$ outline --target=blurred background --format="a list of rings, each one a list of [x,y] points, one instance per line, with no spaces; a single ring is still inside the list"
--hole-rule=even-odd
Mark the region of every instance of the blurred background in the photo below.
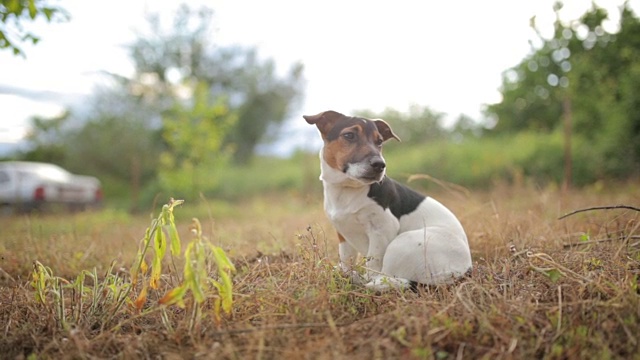
[[[617,182],[637,182],[640,174],[640,22],[637,13],[640,1],[461,1],[435,2],[329,1],[309,3],[286,1],[164,1],[0,0],[0,159],[54,163],[76,174],[95,176],[102,182],[105,205],[134,211],[150,209],[155,199],[204,197],[229,200],[268,194],[313,195],[319,193],[317,152],[321,145],[315,128],[303,122],[301,115],[330,110],[387,120],[403,141],[385,145],[390,175],[404,181],[415,173],[471,188],[487,188],[500,184],[568,187],[601,186]],[[426,191],[435,184],[427,181],[414,185]]]

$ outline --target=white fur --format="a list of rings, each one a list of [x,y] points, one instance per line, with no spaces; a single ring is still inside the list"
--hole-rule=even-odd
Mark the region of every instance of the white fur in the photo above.
[[[346,174],[352,178],[356,179],[364,177],[368,172],[368,168],[369,170],[370,166],[365,164],[359,163],[355,163],[353,164],[349,164]],[[383,172],[379,174],[379,179],[381,179],[384,175],[384,169]]]
[[[370,184],[358,180],[348,170],[346,174],[330,166],[324,161],[321,150],[321,178],[324,188],[324,208],[329,219],[338,232],[347,240],[339,245],[340,268],[354,278],[354,282],[365,282],[366,286],[378,290],[384,290],[394,287],[405,287],[412,281],[424,284],[448,283],[465,274],[472,266],[471,256],[466,235],[458,219],[444,206],[432,198],[426,197],[415,211],[398,219],[388,209],[384,209],[367,196]],[[358,253],[365,257],[367,273],[363,279],[359,279],[353,269]]]

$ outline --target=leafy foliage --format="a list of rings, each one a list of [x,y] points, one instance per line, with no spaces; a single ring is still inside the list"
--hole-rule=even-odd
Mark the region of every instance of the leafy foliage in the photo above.
[[[111,86],[98,90],[81,108],[69,111],[60,119],[33,119],[34,131],[30,139],[32,147],[22,158],[57,163],[75,172],[98,176],[105,183],[105,198],[120,197],[131,203],[131,209],[136,210],[159,194],[172,194],[191,199],[218,186],[210,176],[234,159],[238,163],[247,163],[254,154],[257,144],[272,139],[302,94],[302,65],[296,63],[285,76],[280,76],[275,61],[260,59],[256,50],[233,47],[218,47],[211,41],[212,11],[206,8],[195,10],[183,5],[176,14],[172,26],[166,31],[156,14],[149,17],[149,31],[141,33],[129,49],[136,70],[131,79],[110,73]]]
[[[220,322],[222,315],[231,313],[233,303],[231,274],[235,271],[235,267],[222,249],[210,243],[203,236],[198,219],[193,220],[193,229],[194,239],[188,245],[184,254],[185,262],[182,283],[170,290],[153,305],[148,305],[150,292],[165,290],[163,276],[171,273],[163,271],[162,263],[169,247],[172,258],[177,259],[181,257],[181,242],[176,226],[173,212],[176,206],[183,204],[182,200],[173,200],[168,204],[164,205],[161,212],[148,228],[127,278],[114,271],[115,261],[113,261],[104,276],[99,276],[96,268],[91,271],[83,270],[72,282],[55,275],[52,269],[37,261],[33,261],[32,278],[31,284],[39,311],[52,316],[57,326],[65,331],[69,331],[74,328],[98,327],[103,331],[115,331],[137,317],[145,317],[157,312],[162,312],[167,330],[172,330],[176,325],[165,316],[169,305],[176,304],[186,308],[188,289],[193,295],[193,301],[188,304],[193,310],[189,318],[189,331],[204,318],[200,310],[208,299],[213,302],[213,316],[215,321]],[[213,266],[217,267],[219,279],[211,278],[210,271]],[[150,270],[146,259],[150,250],[153,251]],[[136,312],[136,316],[132,317],[132,310]],[[135,297],[135,290],[139,290]]]
[[[221,311],[230,315],[233,302],[232,291],[233,287],[230,274],[237,270],[221,248],[210,243],[203,237],[200,222],[194,218],[191,229],[195,239],[185,249],[185,260],[182,284],[169,291],[159,300],[159,304],[169,305],[177,304],[181,307],[185,307],[184,298],[188,291],[192,292],[195,302],[199,305],[203,304],[211,290],[211,286],[217,290],[218,295],[214,297],[214,312],[215,320],[219,323],[221,319]],[[216,264],[219,280],[210,277],[209,272],[212,263]]]
[[[217,102],[212,104],[209,89],[204,83],[200,83],[196,88],[193,96],[187,104],[177,103],[164,113],[162,134],[167,148],[161,155],[159,174],[161,186],[164,190],[186,195],[193,199],[197,197],[198,192],[209,190],[216,184],[207,175],[208,169],[218,169],[226,163],[227,159],[226,152],[223,146],[223,140],[230,127],[234,125],[236,118],[235,113],[231,113],[224,98],[218,98]]]
[[[220,98],[226,98],[231,112],[237,113],[237,119],[224,140],[230,146],[236,162],[246,163],[253,156],[256,146],[274,132],[296,105],[302,94],[302,83],[303,65],[294,64],[283,78],[279,77],[273,60],[260,60],[255,49],[245,49],[238,47],[216,47],[210,42],[213,12],[203,7],[195,11],[183,4],[177,12],[171,29],[167,33],[163,28],[158,16],[149,16],[149,33],[140,37],[131,47],[131,55],[136,67],[136,75],[132,82],[138,86],[139,96],[154,101],[161,110],[171,108],[173,102],[183,94],[206,93],[199,87],[206,87],[213,102]]]
[[[191,325],[200,320],[200,308],[207,299],[213,298],[214,309],[213,313],[215,321],[219,323],[221,319],[221,311],[229,315],[233,301],[232,292],[233,287],[230,274],[237,270],[221,248],[214,245],[203,237],[200,223],[195,217],[192,221],[191,231],[194,237],[187,247],[184,254],[184,267],[181,284],[168,291],[158,302],[159,306],[177,304],[181,307],[185,307],[185,297],[190,290],[194,300],[193,313],[198,318],[191,318]],[[136,285],[140,276],[142,280],[142,290],[134,302],[135,307],[141,312],[147,298],[147,287],[156,290],[160,288],[160,278],[162,274],[162,262],[165,257],[168,246],[173,257],[179,257],[181,248],[180,238],[174,220],[173,211],[175,207],[181,205],[184,201],[172,199],[168,204],[164,205],[160,214],[152,223],[141,242],[141,246],[131,270],[132,283]],[[152,247],[153,253],[151,271],[148,281],[145,281],[148,268],[145,256]],[[219,281],[209,276],[211,268],[215,266],[218,270]],[[165,231],[169,234],[169,246],[166,238]],[[213,289],[217,290],[217,295],[214,294]]]
[[[66,148],[61,140],[66,133],[66,125],[71,115],[69,111],[65,111],[64,113],[58,116],[50,118],[44,118],[38,116],[31,118],[31,126],[26,138],[32,148],[28,150],[22,155],[23,160],[33,161],[59,163],[63,163],[66,155]]]
[[[640,116],[638,111],[640,102],[640,68],[635,60],[640,56],[640,21],[626,4],[621,10],[620,29],[616,34],[608,33],[602,25],[608,13],[595,5],[579,19],[568,24],[562,23],[558,16],[553,37],[548,39],[541,38],[543,45],[515,67],[505,72],[502,89],[503,100],[486,108],[488,115],[499,119],[494,131],[502,133],[530,130],[550,132],[558,129],[564,116],[570,115],[573,119],[575,133],[589,141],[596,150],[597,157],[593,160],[600,164],[597,173],[621,177],[636,173],[640,167]],[[571,103],[571,113],[566,115],[562,107],[565,100]],[[558,2],[554,10],[559,11],[562,5]],[[535,19],[532,24],[535,30]]]
[[[23,51],[18,44],[22,42],[30,42],[35,45],[40,39],[37,35],[25,29],[24,22],[33,21],[41,17],[49,22],[56,20],[62,21],[68,19],[68,14],[60,7],[51,5],[49,0],[0,0],[0,49],[7,49],[13,52],[14,55],[24,55]]]
[[[160,136],[160,121],[156,111],[148,104],[122,92],[102,90],[94,93],[93,97],[86,104],[84,109],[66,115],[62,124],[54,118],[40,121],[43,125],[39,124],[38,119],[34,119],[35,129],[56,125],[54,129],[45,132],[41,130],[33,134],[32,140],[33,148],[32,152],[50,154],[50,148],[56,149],[57,159],[51,161],[60,164],[74,172],[98,175],[107,186],[106,198],[112,197],[115,192],[112,188],[118,189],[118,182],[123,182],[131,201],[131,209],[135,210],[139,204],[144,185],[156,179],[159,162],[159,155],[166,147]]]
[[[394,131],[404,143],[411,144],[418,144],[427,142],[431,140],[443,138],[445,131],[442,126],[444,115],[433,110],[426,106],[412,105],[407,112],[401,112],[395,109],[389,108],[380,113],[376,113],[365,110],[358,111],[357,114],[364,117],[374,119],[378,118],[383,119],[392,125]]]
[[[55,321],[59,328],[69,332],[73,326],[94,325],[100,323],[104,326],[123,309],[123,305],[127,302],[128,296],[132,289],[132,284],[114,272],[115,262],[112,262],[106,274],[101,277],[95,268],[91,271],[83,270],[72,283],[60,276],[55,276],[51,268],[43,265],[38,261],[34,261],[31,284],[34,290],[36,304],[40,306],[39,310],[52,314]],[[94,284],[91,286],[88,280]]]
[[[419,145],[441,140],[448,139],[459,142],[466,138],[467,139],[481,136],[484,130],[483,125],[478,123],[466,115],[462,114],[457,118],[453,124],[445,124],[445,114],[436,111],[428,107],[414,104],[410,106],[407,111],[402,111],[392,108],[388,108],[378,114],[369,110],[362,110],[355,112],[360,116],[372,119],[380,118],[388,122],[402,141],[404,146],[411,145]]]

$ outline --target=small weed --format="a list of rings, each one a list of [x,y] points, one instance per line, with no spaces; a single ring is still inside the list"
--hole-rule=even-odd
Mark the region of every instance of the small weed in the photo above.
[[[44,313],[51,314],[59,328],[68,331],[73,327],[116,331],[133,319],[138,321],[156,312],[161,312],[164,326],[172,333],[175,326],[165,312],[168,306],[175,304],[182,308],[186,308],[187,294],[191,294],[188,328],[191,332],[203,319],[202,307],[207,299],[213,302],[213,318],[219,325],[223,312],[230,315],[233,302],[233,288],[231,276],[235,268],[222,249],[212,244],[203,236],[199,221],[194,218],[190,229],[194,239],[187,245],[184,255],[184,267],[176,286],[168,290],[162,298],[148,305],[149,291],[161,291],[166,287],[162,280],[164,275],[162,263],[167,253],[167,245],[174,260],[181,257],[181,242],[175,223],[173,211],[182,201],[173,201],[163,206],[160,214],[147,229],[128,277],[114,270],[115,261],[101,277],[95,268],[91,271],[82,271],[72,282],[54,275],[52,269],[34,260],[31,282],[36,302]],[[150,268],[145,256],[153,250]],[[212,267],[217,268],[217,279],[210,275]],[[166,274],[169,279],[177,277]],[[138,290],[137,296],[132,296]]]

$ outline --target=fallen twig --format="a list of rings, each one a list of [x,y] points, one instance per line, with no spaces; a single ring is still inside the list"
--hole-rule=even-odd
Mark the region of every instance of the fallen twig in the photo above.
[[[626,205],[616,205],[612,206],[600,206],[581,209],[573,211],[562,216],[557,219],[560,220],[578,213],[595,210],[600,210],[621,209],[625,209],[632,210],[640,212],[640,208],[632,206]]]
[[[599,243],[617,241],[629,239],[636,240],[640,240],[640,236],[634,236],[636,235],[632,236],[621,236],[614,238],[599,239],[584,241],[573,243],[564,244],[562,248],[567,248],[587,245]]]

